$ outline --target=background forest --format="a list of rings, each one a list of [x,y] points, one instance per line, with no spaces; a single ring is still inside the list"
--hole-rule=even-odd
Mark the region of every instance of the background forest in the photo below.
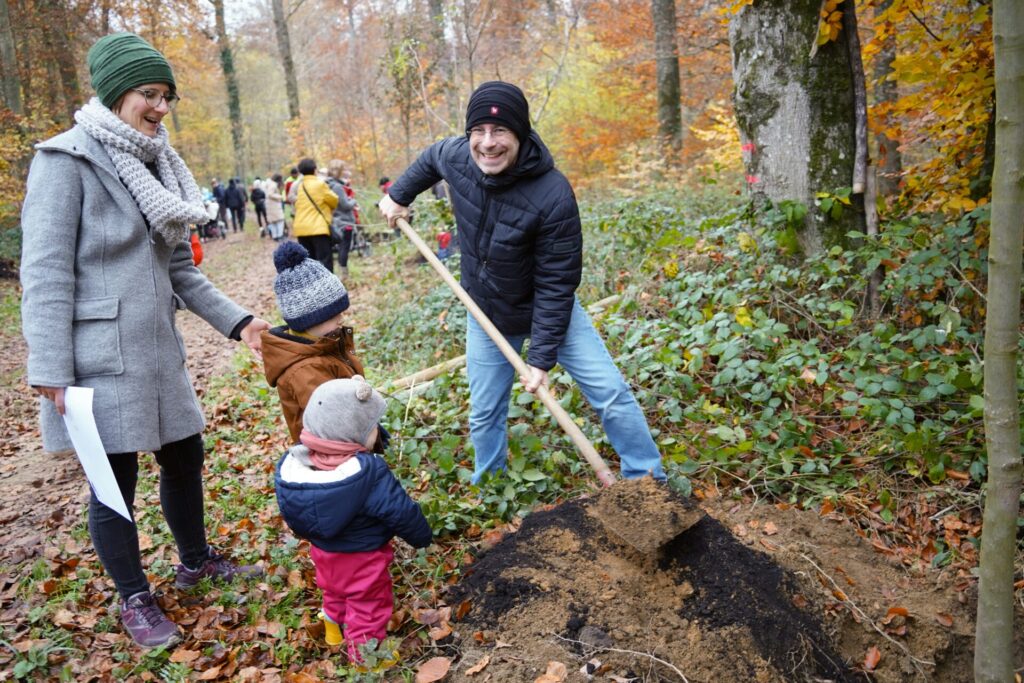
[[[346,161],[370,230],[383,230],[373,206],[379,176],[396,178],[422,148],[443,136],[459,135],[468,94],[486,79],[516,82],[528,94],[534,125],[579,193],[585,236],[585,271],[580,293],[647,415],[675,489],[734,515],[733,504],[772,501],[779,517],[730,519],[728,531],[814,583],[790,601],[825,615],[850,680],[959,682],[971,676],[983,513],[992,454],[985,441],[993,368],[1003,368],[1008,487],[1000,489],[1007,518],[1001,593],[993,599],[1004,621],[984,641],[1004,653],[988,681],[1024,665],[1024,644],[1011,622],[1024,606],[1019,401],[1024,379],[1019,311],[1021,214],[1019,159],[998,169],[996,110],[998,0],[939,0],[0,0],[0,266],[11,279],[17,271],[20,205],[33,144],[70,126],[74,111],[91,95],[84,55],[95,39],[111,31],[136,31],[169,57],[184,101],[164,124],[198,181],[286,173],[301,156]],[[280,521],[268,477],[284,444],[274,392],[262,382],[262,368],[243,352],[221,365],[190,345],[207,414],[209,516],[234,555],[265,563],[271,576],[242,601],[230,586],[210,606],[182,599],[172,611],[197,634],[176,651],[136,658],[104,606],[111,600],[83,528],[46,509],[7,515],[0,524],[0,621],[11,630],[0,643],[0,664],[25,677],[181,679],[314,680],[361,675],[315,644],[311,568]],[[352,260],[353,320],[371,379],[394,397],[386,426],[396,435],[394,469],[427,513],[438,540],[429,551],[401,552],[400,608],[390,630],[398,644],[374,661],[390,680],[453,680],[591,680],[581,675],[547,678],[522,663],[552,635],[533,641],[492,624],[458,627],[471,601],[449,601],[449,588],[473,575],[477,553],[516,531],[531,512],[594,492],[591,473],[529,394],[515,392],[509,473],[478,488],[468,483],[473,454],[466,449],[466,380],[457,365],[421,387],[393,381],[463,354],[465,316],[451,292],[415,260],[410,246],[382,231],[371,256]],[[251,234],[208,245],[204,272],[223,289],[271,312],[269,249]],[[754,679],[710,664],[643,640],[620,651],[619,680],[721,680]],[[856,531],[831,540],[842,560],[788,548],[783,514],[797,510]],[[0,454],[9,459],[35,448],[34,407],[11,389]],[[15,385],[21,376],[17,283],[1,281],[0,339],[11,352],[0,370]],[[139,516],[151,543],[144,558],[158,578],[171,576],[172,544],[155,511]],[[1003,366],[987,362],[991,273],[1017,264],[1000,293]],[[443,230],[452,220],[446,205],[423,198],[415,203],[420,231]],[[594,415],[566,376],[552,376],[562,405],[583,424]],[[898,567],[901,594],[877,575],[852,576],[856,541],[868,548],[867,568]],[[45,529],[49,549],[33,551],[4,523],[17,517]],[[729,665],[733,635],[717,640],[706,630],[704,656]],[[822,680],[819,671],[773,671],[762,680]],[[600,429],[583,427],[603,454],[612,452]],[[789,625],[745,624],[755,632],[786,631]],[[1014,8],[1014,43],[1020,54],[1021,10]],[[190,328],[189,343],[219,345]]]
[[[301,155],[348,160],[359,181],[372,186],[380,175],[396,176],[424,144],[460,131],[465,102],[475,85],[492,78],[520,83],[531,101],[533,121],[576,187],[638,191],[659,183],[672,187],[692,180],[741,182],[741,145],[733,116],[728,19],[750,2],[700,1],[675,3],[632,0],[532,0],[509,4],[493,0],[382,2],[351,0],[279,0],[224,3],[220,0],[3,0],[0,4],[0,60],[5,108],[0,147],[0,220],[10,227],[18,206],[32,142],[68,126],[74,111],[90,94],[84,54],[97,37],[118,29],[138,32],[168,55],[178,74],[184,104],[169,122],[176,145],[200,179],[232,175],[247,177],[288,170]],[[911,207],[959,213],[987,195],[987,176],[991,174],[993,85],[990,6],[985,2],[928,3],[923,0],[875,0],[857,3],[876,159],[883,172],[883,196],[903,198]]]

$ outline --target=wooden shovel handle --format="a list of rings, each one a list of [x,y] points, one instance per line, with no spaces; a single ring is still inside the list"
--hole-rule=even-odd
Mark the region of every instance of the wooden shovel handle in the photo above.
[[[442,263],[424,241],[405,219],[397,218],[397,225],[452,290],[518,373],[522,376],[529,376],[529,368],[526,363]],[[572,441],[581,454],[594,470],[600,482],[605,486],[609,486],[616,481],[615,476],[577,425],[544,385],[540,386],[535,393]]]

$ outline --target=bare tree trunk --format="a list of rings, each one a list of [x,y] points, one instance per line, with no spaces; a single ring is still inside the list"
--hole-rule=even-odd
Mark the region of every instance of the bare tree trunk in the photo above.
[[[60,0],[46,0],[39,5],[44,15],[42,22],[45,40],[54,59],[59,76],[66,115],[66,123],[72,123],[75,112],[82,103],[82,96],[77,74],[75,60],[68,57],[74,54],[69,43],[67,32],[67,9]]]
[[[899,182],[902,171],[902,160],[898,139],[893,139],[884,133],[877,135],[879,158],[878,172],[879,170],[878,187],[879,193],[885,197],[895,196],[899,191]],[[881,49],[875,59],[874,77],[875,81],[875,101],[879,104],[894,104],[898,98],[897,82],[889,78],[893,71],[893,66],[896,56],[896,37],[890,33],[882,42]],[[874,11],[876,17],[887,11],[891,7],[893,0],[882,0]],[[882,123],[888,123],[888,119]]]
[[[846,0],[843,5],[842,27],[846,37],[846,44],[849,56],[854,96],[855,130],[855,145],[854,166],[851,182],[853,194],[864,194],[866,186],[866,176],[868,167],[867,120],[867,103],[866,86],[858,30],[855,0]]]
[[[663,147],[677,154],[681,148],[683,139],[680,98],[680,79],[675,0],[651,0],[651,11],[654,28],[659,133]]]
[[[234,68],[232,52],[227,34],[224,16],[224,0],[211,0],[215,10],[216,35],[220,49],[220,59],[225,81],[228,98],[228,105],[235,161],[235,176],[244,179],[245,175],[245,149],[243,139],[244,132],[238,84]]]
[[[289,108],[289,118],[296,121],[301,116],[299,94],[293,58],[291,50],[289,32],[283,5],[283,0],[271,0],[277,44],[285,77],[285,82]]]
[[[445,9],[444,0],[429,0],[429,9],[431,21],[434,61],[438,65],[439,81],[446,105],[446,116],[451,131],[457,130],[459,125],[460,117],[458,102],[458,94],[455,84],[454,70],[448,42],[445,35]]]
[[[837,219],[815,208],[816,192],[833,192],[851,185],[856,144],[853,83],[850,61],[844,38],[822,45],[813,58],[809,54],[817,35],[820,0],[761,0],[745,7],[730,21],[730,40],[732,49],[735,111],[743,145],[747,177],[753,199],[759,205],[787,200],[803,203],[809,209],[796,234],[804,254],[817,254],[829,245],[846,245],[849,231],[865,232],[864,216],[857,198],[853,207],[845,206]]]
[[[3,103],[9,110],[18,115],[22,114],[21,97],[21,84],[17,61],[14,37],[7,0],[0,0],[0,73],[2,73],[2,89]]]
[[[1003,683],[1014,680],[1014,562],[1022,476],[1022,448],[1020,436],[1020,399],[1017,388],[1022,263],[1021,255],[1024,244],[1024,4],[1016,0],[994,0],[993,39],[995,50],[995,86],[998,109],[996,133],[990,241],[988,256],[988,281],[984,351],[984,416],[988,463],[987,494],[985,500],[975,640],[974,674],[976,683]]]

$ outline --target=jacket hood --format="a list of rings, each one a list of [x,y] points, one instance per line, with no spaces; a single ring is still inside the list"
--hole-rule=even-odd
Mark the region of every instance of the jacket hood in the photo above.
[[[271,387],[276,387],[278,381],[293,365],[309,358],[324,356],[341,343],[343,350],[347,339],[352,337],[352,328],[343,327],[316,340],[289,334],[286,326],[279,326],[271,329],[263,338],[262,351],[266,378]]]
[[[374,485],[372,455],[364,453],[352,458],[334,470],[320,471],[311,466],[308,449],[301,444],[289,448],[278,464],[274,483],[279,493],[279,504],[287,522],[300,536],[312,539],[329,539],[341,535],[361,513]]]

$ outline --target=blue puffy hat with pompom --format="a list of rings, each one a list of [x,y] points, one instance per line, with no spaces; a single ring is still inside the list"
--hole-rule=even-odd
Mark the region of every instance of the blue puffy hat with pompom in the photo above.
[[[298,243],[289,241],[281,244],[274,252],[273,259],[278,274],[274,284],[274,290],[282,316],[289,328],[298,331],[304,331],[341,313],[349,308],[349,299],[346,289],[339,279],[319,262],[310,258],[307,250]]]

